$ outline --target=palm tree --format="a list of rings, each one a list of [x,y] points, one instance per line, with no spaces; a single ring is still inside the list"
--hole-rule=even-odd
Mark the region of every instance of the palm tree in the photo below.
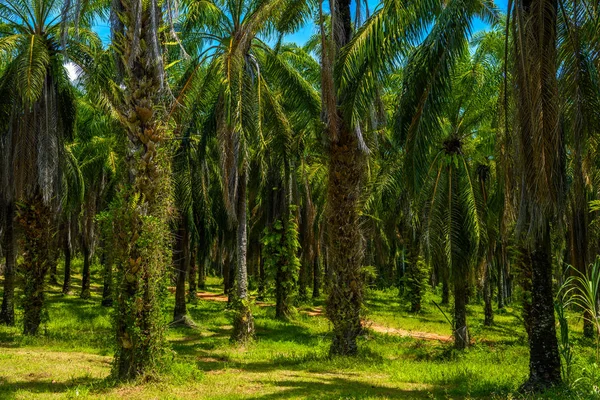
[[[115,311],[116,348],[113,374],[119,379],[128,380],[154,372],[159,364],[166,346],[163,333],[165,325],[161,313],[161,293],[165,268],[170,259],[170,236],[169,223],[171,207],[170,159],[164,144],[170,132],[163,121],[168,104],[168,90],[163,61],[163,53],[159,38],[159,29],[162,23],[159,3],[155,1],[117,0],[110,5],[113,53],[97,51],[82,63],[83,75],[80,79],[86,84],[87,93],[96,95],[118,120],[126,137],[124,164],[126,180],[119,185],[112,207],[112,232],[115,239],[114,258],[117,265]],[[80,19],[66,10],[66,20]]]
[[[560,125],[560,113],[558,99],[557,70],[557,17],[558,9],[556,0],[519,0],[515,2],[511,11],[513,18],[512,23],[515,89],[517,109],[518,173],[522,183],[520,189],[522,197],[518,227],[526,253],[525,258],[527,267],[531,269],[531,307],[527,317],[530,353],[530,377],[522,387],[526,390],[538,390],[561,383],[561,372],[555,324],[552,283],[552,266],[551,223],[553,216],[560,215],[564,190],[564,140]]]
[[[0,311],[0,323],[11,326],[15,324],[14,298],[15,280],[15,273],[17,257],[17,249],[16,234],[14,230],[14,205],[9,203],[3,206],[2,212],[4,213],[2,220],[3,232],[3,244],[2,248],[5,253],[5,262],[3,294],[2,305]]]
[[[586,273],[590,259],[591,251],[598,250],[590,246],[592,234],[589,228],[589,202],[593,188],[590,176],[594,174],[592,158],[594,135],[600,128],[600,120],[595,112],[600,106],[600,92],[597,84],[598,66],[594,65],[594,52],[591,48],[596,41],[592,35],[595,31],[590,13],[583,12],[584,6],[578,1],[572,1],[568,7],[561,7],[558,20],[558,61],[562,66],[558,73],[561,114],[564,121],[565,138],[569,147],[569,169],[571,176],[568,197],[568,226],[569,259],[574,268],[582,274]],[[583,317],[584,325],[584,336],[594,337],[594,327],[588,314]]]
[[[208,75],[205,79],[219,82],[220,89],[214,117],[216,124],[215,129],[220,142],[224,200],[230,223],[236,229],[236,309],[232,339],[243,343],[254,335],[253,317],[249,306],[247,265],[248,185],[251,143],[263,137],[261,125],[264,114],[259,105],[263,104],[275,112],[269,115],[279,121],[279,125],[285,127],[286,123],[269,85],[262,73],[266,59],[270,52],[268,46],[259,37],[263,34],[268,35],[273,27],[283,32],[290,31],[298,25],[304,16],[305,9],[304,2],[281,0],[252,2],[244,0],[238,0],[229,2],[211,1],[190,4],[187,16],[191,38],[195,35],[201,38],[198,53],[209,58]]]
[[[64,65],[67,55],[74,56],[87,45],[99,45],[99,41],[82,27],[76,40],[73,28],[62,29],[57,16],[63,3],[58,0],[34,0],[29,2],[7,1],[0,4],[0,21],[4,24],[0,36],[0,53],[9,60],[0,80],[0,94],[3,110],[9,110],[9,123],[0,133],[2,137],[1,157],[3,164],[1,170],[2,192],[8,202],[16,204],[16,217],[24,233],[24,260],[22,269],[24,280],[24,334],[35,334],[41,322],[44,299],[43,289],[45,276],[51,263],[49,245],[56,234],[54,220],[60,201],[64,162],[64,142],[70,139],[73,133],[75,112],[75,96],[70,84]]]
[[[401,101],[395,126],[397,143],[406,143],[405,152],[408,161],[409,187],[416,189],[426,172],[428,152],[415,150],[415,146],[423,146],[427,141],[427,132],[433,130],[437,119],[426,117],[430,113],[436,116],[440,111],[439,103],[448,89],[448,75],[455,61],[464,49],[464,43],[470,31],[471,21],[477,15],[491,20],[495,17],[493,4],[486,0],[456,0],[449,2],[416,2],[408,5],[396,0],[387,1],[352,35],[350,0],[331,1],[332,41],[326,40],[322,23],[323,81],[322,85],[324,109],[327,116],[329,143],[329,180],[328,203],[329,251],[333,274],[327,314],[334,326],[334,339],[331,351],[338,354],[352,354],[357,351],[356,338],[361,330],[362,283],[360,275],[362,260],[362,237],[359,226],[358,209],[366,146],[362,131],[368,125],[360,119],[369,114],[380,91],[378,82],[396,64],[397,56],[409,53],[411,43],[427,30],[431,22],[436,22],[411,62],[413,67],[405,72]]]

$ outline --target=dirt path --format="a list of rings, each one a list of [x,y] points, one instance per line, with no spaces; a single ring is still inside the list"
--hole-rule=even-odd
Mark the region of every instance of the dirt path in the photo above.
[[[453,341],[453,337],[446,335],[442,335],[434,333],[417,331],[411,331],[398,328],[389,327],[370,321],[365,321],[364,326],[373,331],[379,333],[403,337],[410,337],[421,340],[440,341],[440,342],[449,343]],[[224,294],[220,294],[202,291],[197,293],[197,298],[208,301],[227,302],[229,298]],[[314,317],[324,317],[324,310],[320,307],[312,307],[299,311],[303,314]],[[261,307],[273,305],[272,303],[256,301],[255,304]]]
[[[371,321],[366,321],[362,324],[367,328],[375,332],[397,336],[406,337],[411,337],[416,339],[438,341],[448,343],[453,341],[451,336],[437,334],[428,332],[412,331],[397,328],[387,327]],[[324,316],[324,313],[321,307],[314,307],[312,308],[300,311],[300,312],[310,316]]]

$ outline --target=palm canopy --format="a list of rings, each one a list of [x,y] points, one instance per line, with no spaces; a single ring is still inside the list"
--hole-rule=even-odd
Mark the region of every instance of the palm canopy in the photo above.
[[[186,22],[183,28],[187,38],[183,44],[197,60],[209,62],[204,73],[192,73],[177,98],[179,104],[184,105],[201,93],[206,99],[206,91],[198,91],[194,88],[211,89],[214,106],[210,107],[214,114],[206,116],[206,120],[215,122],[211,129],[219,138],[222,153],[221,160],[224,180],[225,204],[230,216],[235,220],[237,188],[240,175],[245,175],[249,158],[248,143],[259,141],[261,147],[266,144],[265,124],[275,127],[283,134],[290,134],[291,127],[274,86],[287,87],[290,98],[312,111],[319,110],[319,101],[317,92],[279,51],[270,47],[266,40],[279,33],[291,30],[301,22],[308,11],[308,2],[283,0],[269,1],[238,1],[212,1],[192,2],[187,9]]]
[[[72,138],[75,122],[75,96],[64,65],[71,55],[74,60],[84,54],[86,48],[100,45],[96,35],[85,29],[80,29],[76,38],[73,28],[67,28],[66,42],[61,41],[63,30],[59,16],[63,2],[58,0],[44,1],[40,0],[22,1],[10,0],[0,4],[0,58],[7,64],[0,78],[0,109],[3,115],[1,158],[4,162],[1,175],[4,192],[10,199],[21,198],[39,190],[45,202],[49,202],[61,191],[62,179],[61,173],[64,147],[64,141]]]

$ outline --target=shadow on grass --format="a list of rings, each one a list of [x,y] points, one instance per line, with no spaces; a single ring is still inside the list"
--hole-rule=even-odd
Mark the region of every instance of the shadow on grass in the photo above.
[[[68,392],[79,388],[83,391],[92,390],[93,386],[105,387],[107,383],[106,379],[100,378],[82,377],[70,379],[64,382],[57,382],[41,379],[34,379],[26,381],[9,382],[0,376],[0,399],[29,398],[38,395],[49,395],[64,394]],[[74,393],[74,397],[79,394]]]
[[[380,386],[358,381],[336,377],[324,377],[314,380],[285,380],[276,382],[276,386],[283,389],[275,393],[264,395],[248,397],[254,399],[286,399],[291,397],[306,398],[332,399],[349,398],[355,399],[366,398],[403,398],[408,399],[431,398],[431,392],[427,390],[412,389],[403,389]],[[265,385],[272,384],[272,382],[263,382]]]

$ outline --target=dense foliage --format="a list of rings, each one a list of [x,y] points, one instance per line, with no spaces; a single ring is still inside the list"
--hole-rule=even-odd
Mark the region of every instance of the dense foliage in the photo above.
[[[477,341],[468,307],[482,307],[485,327],[502,327],[496,316],[510,306],[520,309],[529,349],[529,377],[519,390],[536,392],[572,383],[573,344],[567,315],[581,316],[584,337],[600,344],[598,316],[600,235],[600,165],[596,156],[600,137],[600,7],[592,1],[514,0],[502,11],[490,0],[381,0],[212,0],[3,0],[0,7],[0,240],[5,263],[0,321],[7,325],[22,324],[22,334],[35,336],[49,317],[46,291],[60,282],[65,297],[72,292],[72,260],[82,258],[80,301],[93,298],[93,280],[103,282],[102,307],[112,307],[114,361],[112,376],[119,381],[154,376],[169,368],[168,327],[202,328],[187,308],[203,297],[207,276],[220,278],[231,315],[230,339],[247,346],[256,338],[255,308],[275,301],[275,318],[290,322],[299,317],[296,308],[324,301],[323,315],[330,321],[330,357],[360,355],[360,338],[369,333],[369,290],[395,291],[400,302],[418,317],[428,297],[450,323],[454,348],[460,353]],[[289,36],[309,24],[316,31],[302,46],[288,42]],[[102,42],[97,32],[100,24],[110,25],[111,38]],[[170,292],[174,294],[173,319],[167,319]],[[486,29],[474,31],[475,24],[483,19]]]

